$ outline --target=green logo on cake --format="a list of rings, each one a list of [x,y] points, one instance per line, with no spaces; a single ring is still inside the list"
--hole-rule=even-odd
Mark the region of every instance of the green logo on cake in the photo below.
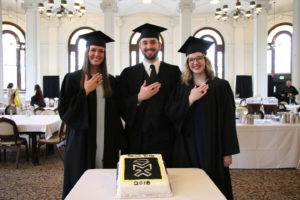
[[[124,179],[126,180],[130,180],[149,179],[161,179],[162,177],[159,166],[157,158],[126,158],[125,161],[125,171],[124,175],[125,175]]]

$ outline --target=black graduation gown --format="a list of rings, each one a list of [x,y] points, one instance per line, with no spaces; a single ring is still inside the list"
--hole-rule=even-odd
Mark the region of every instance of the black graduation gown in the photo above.
[[[297,89],[293,86],[287,87],[289,86],[285,86],[281,93],[282,94],[284,95],[281,100],[283,101],[287,101],[285,102],[289,103],[291,99],[291,103],[296,103],[295,99],[295,95],[298,95],[298,93]],[[292,94],[292,96],[290,97],[288,97],[288,94]]]
[[[38,107],[45,107],[46,106],[45,102],[35,95],[31,97],[31,103],[30,101],[31,106],[38,105]]]
[[[137,105],[137,96],[141,86],[145,80],[149,83],[150,79],[142,63],[124,69],[120,76],[120,89],[123,101],[122,106],[122,114],[126,123],[125,132],[126,132],[128,145],[127,153],[137,153],[141,154],[148,153],[161,153],[167,166],[170,166],[171,154],[173,148],[174,128],[164,112],[166,103],[172,90],[179,82],[181,73],[178,66],[168,64],[164,62],[160,62],[159,72],[156,76],[156,81],[161,83],[160,91],[151,98],[142,102],[140,105]]]
[[[75,72],[67,74],[64,79],[62,84],[60,96],[60,101],[58,109],[61,118],[67,125],[67,135],[65,152],[64,171],[64,180],[63,197],[64,199],[81,176],[86,170],[95,168],[96,143],[97,111],[96,112],[97,102],[96,91],[91,92],[87,97],[84,89],[80,87],[80,83],[82,74],[82,70],[80,70]],[[109,98],[105,98],[105,120],[103,164],[103,168],[116,168],[119,157],[118,151],[124,147],[124,138],[125,138],[119,112],[116,85],[116,81],[111,75],[109,78],[113,91],[113,95]]]
[[[230,176],[228,167],[224,167],[223,157],[227,155],[231,155],[239,153],[239,147],[236,130],[235,121],[235,105],[232,91],[228,82],[218,78],[207,82],[209,86],[208,91],[204,97],[196,102],[190,107],[188,98],[191,90],[194,86],[193,82],[189,85],[181,84],[174,90],[167,105],[167,113],[176,128],[176,136],[174,148],[174,158],[173,162],[174,167],[194,167],[203,169],[209,176],[228,199],[232,199],[232,193]]]

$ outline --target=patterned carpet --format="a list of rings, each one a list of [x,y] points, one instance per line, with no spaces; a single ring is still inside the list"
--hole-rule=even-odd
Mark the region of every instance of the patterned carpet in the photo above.
[[[0,162],[0,200],[52,200],[61,199],[63,176],[63,164],[58,155],[54,154],[49,156],[45,160],[45,152],[41,151],[40,165],[34,167],[30,162],[26,162],[24,152],[24,150],[20,157],[19,169],[15,169],[15,153],[11,152],[7,152],[7,163]],[[273,170],[231,170],[234,196],[236,200],[300,200],[300,170],[292,169],[275,169]]]

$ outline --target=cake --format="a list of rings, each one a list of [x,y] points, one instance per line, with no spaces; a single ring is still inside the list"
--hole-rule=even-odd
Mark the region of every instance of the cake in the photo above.
[[[161,154],[131,154],[120,156],[117,172],[117,198],[149,198],[164,197],[168,197],[172,196],[172,192],[170,186],[169,180],[166,171],[162,158]]]

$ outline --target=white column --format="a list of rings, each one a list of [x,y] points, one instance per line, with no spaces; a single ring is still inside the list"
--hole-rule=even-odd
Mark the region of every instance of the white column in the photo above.
[[[58,59],[59,61],[58,54],[59,51],[58,46],[58,35],[59,19],[57,18],[53,19],[51,19],[50,23],[49,21],[48,32],[48,36],[49,34],[48,41],[48,71],[47,75],[56,75],[59,73],[58,64]]]
[[[298,0],[294,0],[293,3],[293,27],[292,46],[292,84],[296,87],[299,92],[300,90],[300,76],[299,78],[300,72],[300,1]],[[300,95],[296,95],[297,99],[296,101],[299,103],[300,101]]]
[[[115,66],[114,71],[114,75],[120,75],[120,74],[122,71],[124,66],[121,65],[121,59],[120,59],[122,54],[121,49],[121,30],[123,23],[122,19],[121,17],[117,17],[115,20],[116,25],[115,36],[114,40],[115,40],[114,44],[115,46],[114,53],[114,57],[119,59],[114,59],[114,64]]]
[[[245,50],[244,39],[244,31],[245,27],[244,23],[240,22],[233,22],[234,30],[234,67],[235,75],[243,75],[245,74],[245,70],[244,65],[245,67],[244,60],[244,54]]]
[[[179,4],[180,16],[180,33],[181,46],[190,35],[191,37],[191,23],[192,17],[191,19],[192,11],[193,11],[195,7],[195,3],[193,3],[193,0],[181,0]],[[179,67],[183,67],[185,63],[186,59],[184,54],[181,54],[180,60],[181,66]]]
[[[258,16],[254,17],[253,24],[253,95],[256,96],[263,97],[267,97],[267,88],[268,84],[267,73],[267,36],[268,32],[267,25],[268,20],[267,19],[267,10],[265,10],[269,8],[269,5],[266,5],[265,2],[259,2],[261,3],[263,8],[261,12]]]
[[[103,20],[104,28],[103,32],[107,35],[114,39],[115,35],[114,28],[115,26],[114,13],[117,12],[117,4],[115,0],[103,0],[100,6],[102,10],[104,15]],[[108,71],[110,74],[114,74],[114,67],[115,69],[114,62],[114,44],[113,42],[111,43],[106,44],[106,54]]]
[[[38,13],[36,10],[36,3],[32,0],[25,0],[23,6],[24,11],[25,9],[26,33],[26,53],[25,57],[26,61],[26,99],[30,99],[31,96],[34,95],[34,86],[35,84],[40,82],[38,75],[40,73],[39,58],[39,18]]]
[[[4,86],[3,79],[4,81],[3,77],[4,73],[3,75],[3,49],[2,34],[3,36],[2,29],[2,0],[0,0],[0,9],[1,7],[0,12],[0,91],[1,89],[0,96],[0,102],[4,102],[4,92],[3,90]]]

